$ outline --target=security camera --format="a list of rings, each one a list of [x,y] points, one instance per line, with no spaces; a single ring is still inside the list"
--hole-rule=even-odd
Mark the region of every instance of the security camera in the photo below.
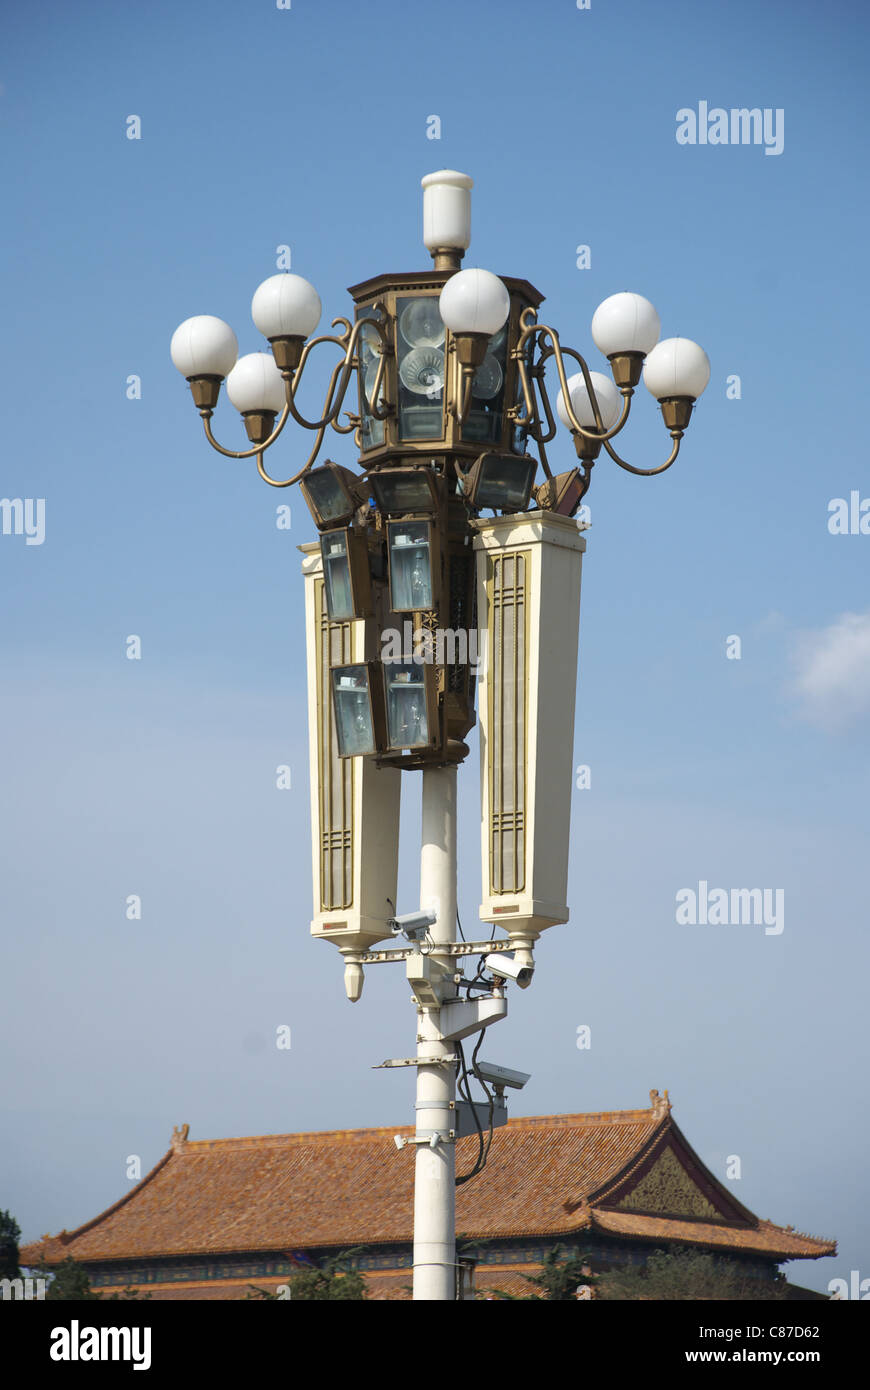
[[[514,980],[522,988],[526,988],[531,982],[534,971],[534,964],[519,963],[514,956],[504,953],[494,953],[487,956],[484,961],[484,968],[500,978]]]
[[[437,916],[436,910],[430,908],[394,917],[388,921],[393,935],[404,935],[408,941],[418,941],[428,933],[429,927],[435,923]]]
[[[479,1061],[473,1070],[481,1079],[498,1088],[509,1086],[516,1089],[522,1089],[529,1080],[531,1074],[513,1070],[499,1065]]]

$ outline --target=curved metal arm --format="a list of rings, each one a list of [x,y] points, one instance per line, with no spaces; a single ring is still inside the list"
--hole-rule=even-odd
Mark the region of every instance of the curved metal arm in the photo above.
[[[638,476],[654,476],[668,469],[677,458],[684,431],[672,430],[673,447],[667,460],[656,468],[642,469],[630,464],[619,456],[609,441],[621,431],[629,416],[633,391],[631,387],[620,388],[624,401],[621,417],[610,431],[605,430],[587,364],[580,354],[572,348],[562,348],[556,331],[546,324],[538,324],[535,311],[528,307],[520,316],[521,333],[514,354],[518,362],[526,412],[525,418],[515,422],[534,434],[539,443],[551,439],[555,433],[555,426],[543,375],[542,368],[550,356],[555,356],[564,406],[575,432],[587,439],[604,445],[605,450],[620,467]],[[597,433],[583,428],[571,407],[563,356],[574,358],[580,366],[598,429]],[[547,417],[548,433],[542,436],[535,404],[534,378],[537,382]],[[535,339],[540,350],[540,358],[530,369],[525,359],[526,345],[530,338]],[[544,348],[542,344],[545,337],[549,337],[550,347]]]
[[[386,327],[376,319],[360,318],[352,326],[349,320],[341,317],[332,320],[332,327],[344,324],[345,331],[341,336],[323,335],[306,343],[301,356],[290,397],[290,412],[297,423],[307,429],[316,430],[329,425],[336,419],[340,411],[354,367],[359,365],[355,355],[359,338],[363,329],[372,326],[380,337],[383,350],[376,380],[378,389],[382,380],[386,357],[389,353],[389,343]],[[296,392],[309,356],[314,347],[324,342],[331,342],[342,348],[344,356],[333,371],[327,396],[326,412],[322,418],[316,422],[308,421],[298,411],[295,404]],[[385,419],[389,411],[382,415],[374,408],[371,412],[376,418]]]
[[[537,389],[545,413],[547,424],[547,434],[537,434],[538,442],[549,442],[556,437],[557,427],[547,389],[542,364],[545,359],[543,355],[538,364],[532,369],[532,390]],[[537,421],[538,429],[541,422]]]
[[[297,476],[302,476],[316,456],[322,443],[322,432],[338,418],[352,371],[357,364],[355,354],[359,337],[364,326],[372,325],[379,334],[384,349],[379,367],[377,385],[382,380],[386,357],[390,350],[386,329],[379,321],[372,319],[359,319],[353,326],[347,319],[339,317],[332,321],[332,326],[344,325],[345,331],[341,336],[323,335],[306,343],[302,351],[298,367],[293,371],[282,373],[285,384],[285,405],[272,432],[264,442],[246,450],[230,450],[221,445],[214,436],[211,425],[212,409],[200,410],[207,440],[218,452],[227,457],[238,459],[258,457],[258,469],[265,480],[284,487],[288,483],[276,483],[265,474],[262,465],[262,456],[281,434],[290,416],[305,428],[318,431],[318,439],[309,462]],[[296,409],[295,398],[303,371],[313,348],[323,342],[331,342],[342,349],[343,356],[333,369],[326,398],[326,413],[320,421],[310,422]],[[337,428],[339,433],[348,433],[355,425]],[[385,418],[389,411],[382,415],[373,410],[376,418]]]
[[[266,472],[263,460],[264,445],[257,450],[257,469],[261,478],[272,486],[281,488],[289,486],[299,481],[312,466],[320,450],[327,427],[323,424],[317,433],[313,449],[305,465],[295,474],[287,480],[275,480]]]
[[[624,404],[620,419],[609,431],[605,429],[587,363],[575,349],[561,347],[558,333],[548,325],[537,325],[538,343],[542,350],[538,365],[543,365],[551,355],[555,356],[564,407],[571,423],[572,432],[578,433],[587,440],[604,443],[619,433],[627,421],[633,392],[631,388],[623,388]],[[573,411],[565,370],[563,354],[570,356],[579,363],[598,432],[592,431],[582,425]],[[542,341],[545,335],[550,337],[550,348],[543,350]]]
[[[619,388],[624,399],[620,418],[610,430],[601,435],[594,433],[585,427],[581,427],[579,432],[587,439],[603,443],[612,438],[621,431],[628,419],[634,392],[632,387]],[[593,391],[587,365],[581,355],[572,348],[560,345],[557,350],[562,357],[567,356],[574,358],[581,367],[590,401],[594,399]],[[551,347],[543,352],[540,361],[544,363],[555,350]],[[573,421],[574,417],[573,409],[568,406],[568,413]],[[563,401],[567,399],[563,389]]]
[[[374,419],[384,421],[391,415],[392,409],[387,402],[383,411],[379,410],[377,403],[383,383],[387,357],[391,349],[384,325],[375,319],[359,319],[357,324],[364,328],[370,324],[376,328],[381,337],[382,350],[379,356],[379,361],[372,392],[371,400],[366,391],[362,364],[358,357],[358,370],[361,396],[364,412]],[[374,308],[384,308],[379,303]]]
[[[526,345],[530,337],[533,337],[537,330],[536,311],[529,305],[520,315],[519,322],[521,333],[517,345],[512,354],[517,359],[526,413],[522,420],[517,419],[517,424],[531,430],[537,421],[537,416],[535,407],[534,390],[529,381],[529,365],[526,361]]]
[[[211,409],[201,409],[199,413],[202,419],[206,436],[209,442],[215,450],[227,457],[239,459],[249,458],[262,453],[278,438],[285,426],[290,413],[291,381],[291,373],[284,375],[285,387],[285,406],[269,438],[261,444],[256,445],[250,449],[242,451],[234,451],[224,448],[214,437],[210,423],[213,412]]]
[[[671,436],[674,441],[673,447],[670,455],[663,465],[650,469],[641,469],[634,466],[621,459],[608,441],[604,440],[604,448],[610,456],[619,466],[636,475],[643,476],[651,476],[661,473],[671,466],[678,456],[683,435],[683,431],[671,431]]]

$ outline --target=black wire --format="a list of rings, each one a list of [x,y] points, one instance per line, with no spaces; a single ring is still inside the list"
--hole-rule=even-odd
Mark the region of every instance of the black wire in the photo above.
[[[461,1044],[458,1044],[462,1058],[463,1078],[465,1085],[464,1095],[470,1096],[469,1076],[474,1073],[486,1096],[489,1109],[489,1123],[488,1134],[485,1140],[476,1106],[471,1100],[472,1113],[478,1133],[479,1146],[477,1159],[473,1167],[468,1173],[456,1178],[454,1183],[458,1186],[468,1181],[479,1173],[486,1165],[494,1133],[494,1099],[485,1081],[475,1070],[478,1055],[485,1036],[485,1029],[482,1029],[477,1040],[472,1057],[472,1063],[470,1071],[466,1066]]]
[[[459,911],[457,906],[456,916],[458,928],[462,941],[465,942],[466,940],[462,926]]]
[[[469,1180],[479,1172],[484,1156],[484,1137],[478,1114],[471,1094],[469,1082],[469,1072],[466,1062],[461,1042],[457,1042],[457,1048],[461,1061],[462,1075],[457,1082],[457,1089],[470,1106],[473,1119],[478,1132],[478,1155],[473,1167],[468,1173],[455,1178],[455,1186],[461,1185]]]

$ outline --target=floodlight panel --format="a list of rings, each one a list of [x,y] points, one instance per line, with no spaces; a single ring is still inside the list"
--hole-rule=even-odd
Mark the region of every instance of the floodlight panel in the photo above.
[[[526,511],[536,470],[536,462],[531,457],[496,454],[486,454],[479,460],[473,491],[473,503],[478,507],[485,507],[510,512]]]
[[[301,487],[318,526],[329,526],[350,519],[356,509],[356,502],[345,480],[338,471],[328,466],[309,472],[301,482]]]
[[[433,572],[433,525],[424,518],[410,521],[390,522],[387,526],[391,603],[394,613],[431,610],[435,603],[435,588]]]
[[[374,471],[369,476],[369,481],[381,511],[388,514],[429,512],[434,511],[438,501],[433,476],[428,469],[402,469]]]
[[[390,748],[396,750],[427,747],[433,742],[432,715],[425,664],[409,663],[385,663],[384,671],[387,711],[387,740]]]
[[[339,756],[352,757],[378,753],[369,669],[364,662],[352,665],[333,668],[331,673]]]

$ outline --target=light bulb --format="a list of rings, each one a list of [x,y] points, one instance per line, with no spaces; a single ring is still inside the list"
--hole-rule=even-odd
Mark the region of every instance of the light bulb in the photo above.
[[[629,292],[621,292],[606,299],[594,312],[591,327],[592,337],[600,351],[607,357],[632,352],[647,354],[658,341],[660,333],[660,318],[653,305],[641,295]]]
[[[285,273],[272,276],[262,283],[254,293],[251,306],[252,318],[258,330],[269,340],[279,337],[292,337],[307,338],[316,328],[321,316],[322,308],[320,299],[314,287],[306,280],[298,275]]]
[[[405,356],[401,363],[399,373],[402,384],[412,393],[432,398],[440,393],[443,388],[444,378],[444,356],[442,352],[430,347],[421,347],[414,349]]]
[[[655,399],[682,398],[697,399],[705,390],[710,378],[710,365],[708,357],[702,348],[691,340],[677,337],[665,340],[659,343],[647,357],[643,373],[644,383]]]
[[[270,353],[252,353],[240,358],[227,378],[227,393],[233,405],[243,414],[256,411],[280,413],[285,405],[285,388],[283,379]]]
[[[446,282],[439,299],[441,317],[453,334],[482,334],[489,337],[497,333],[506,322],[510,309],[510,298],[504,283],[491,272],[480,269],[467,269],[456,273]]]
[[[399,319],[400,332],[411,347],[436,347],[443,343],[445,330],[438,306],[438,301],[433,295],[413,302],[404,309]]]
[[[189,317],[175,331],[170,342],[170,351],[172,362],[186,379],[202,376],[226,377],[235,364],[238,354],[238,343],[232,328],[221,319],[208,315]]]
[[[622,399],[611,379],[598,372],[591,371],[590,376],[604,426],[606,432],[617,422],[622,405]],[[597,430],[593,409],[582,372],[573,375],[567,379],[571,406],[577,419],[585,429]],[[564,403],[563,394],[560,389],[557,399],[557,412],[562,423],[569,429],[573,428]]]

